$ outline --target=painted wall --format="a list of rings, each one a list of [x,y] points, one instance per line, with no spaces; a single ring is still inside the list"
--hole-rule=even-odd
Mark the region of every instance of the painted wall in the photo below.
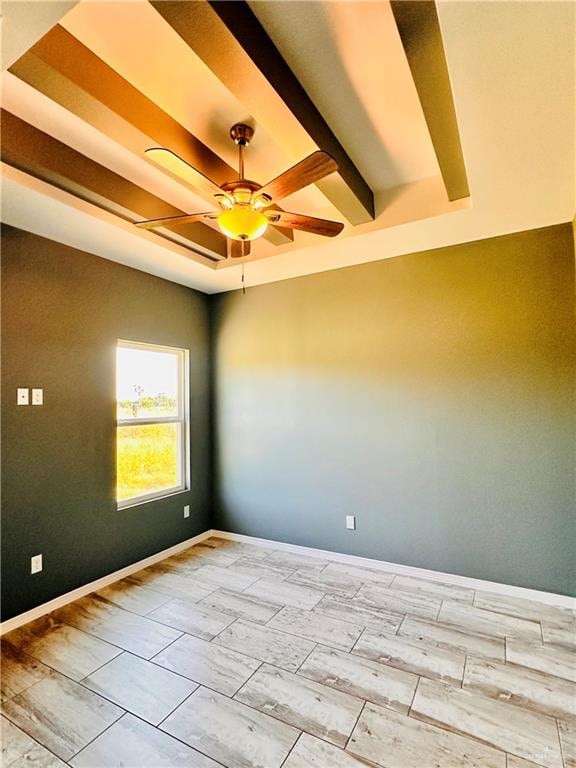
[[[576,593],[575,388],[574,258],[571,225],[566,224],[305,277],[214,297],[216,502],[215,525],[226,530],[561,593]],[[357,531],[345,531],[346,514],[357,515]]]
[[[2,368],[2,619],[8,618],[188,538],[210,527],[209,326],[207,297],[186,288],[18,230],[2,228],[2,317],[3,321]],[[190,349],[191,435],[191,491],[117,512],[115,500],[115,347],[118,337]],[[44,387],[44,407],[17,407],[16,387]],[[30,557],[41,552],[44,557],[44,571],[30,576]],[[191,519],[183,519],[183,504],[191,504]]]

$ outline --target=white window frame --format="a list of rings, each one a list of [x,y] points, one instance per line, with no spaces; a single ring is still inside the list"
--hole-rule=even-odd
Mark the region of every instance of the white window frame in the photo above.
[[[119,510],[170,496],[187,491],[190,487],[189,436],[190,432],[189,417],[189,352],[185,349],[119,339],[116,345],[116,350],[120,347],[153,352],[163,352],[177,355],[178,365],[178,383],[177,416],[141,417],[116,420],[116,437],[121,427],[154,424],[176,423],[180,425],[178,448],[178,471],[179,483],[171,487],[129,498],[121,501],[117,500],[117,506]]]

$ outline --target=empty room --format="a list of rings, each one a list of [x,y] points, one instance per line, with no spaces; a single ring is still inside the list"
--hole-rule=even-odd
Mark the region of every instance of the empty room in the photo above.
[[[576,768],[576,1],[543,0],[10,0],[2,2],[1,147],[1,607],[0,704],[2,768]]]

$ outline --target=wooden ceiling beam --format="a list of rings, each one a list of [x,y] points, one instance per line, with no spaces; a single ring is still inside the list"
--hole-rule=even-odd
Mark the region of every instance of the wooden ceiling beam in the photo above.
[[[436,5],[433,0],[391,0],[392,10],[420,101],[448,196],[451,201],[468,197],[470,194],[450,80]]]
[[[134,153],[144,156],[144,151],[151,146],[163,146],[171,149],[219,185],[237,178],[237,172],[169,115],[122,77],[59,24],[10,67],[10,72],[101,131]],[[270,227],[264,236],[274,244],[279,245],[293,241],[293,234],[289,230]],[[191,187],[214,207],[215,204],[211,186],[202,187],[200,175],[197,186]],[[180,183],[187,184],[183,179],[177,178]],[[156,217],[164,216],[161,211]]]
[[[219,0],[213,3],[202,0],[153,0],[151,4],[229,90],[237,97],[259,124],[284,147],[308,154],[319,148],[331,154],[339,165],[339,171],[316,184],[338,210],[353,224],[365,223],[374,219],[374,200],[372,191],[248,5],[244,0]]]
[[[129,181],[3,109],[0,113],[2,134],[1,157],[5,163],[101,207],[106,207],[109,201],[115,214],[122,210],[132,212],[137,217],[145,219],[161,216],[180,215],[184,212]],[[173,230],[179,237],[179,242],[188,241],[191,257],[203,264],[212,265],[216,257],[203,256],[194,249],[195,244],[212,252],[222,259],[226,259],[226,239],[222,234],[200,222],[179,227]],[[158,236],[167,237],[164,233],[157,231]]]

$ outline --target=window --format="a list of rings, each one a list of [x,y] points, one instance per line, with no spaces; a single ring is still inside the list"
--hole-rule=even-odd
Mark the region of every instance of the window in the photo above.
[[[184,350],[125,341],[119,341],[117,345],[117,501],[120,508],[185,490],[187,486],[188,409],[186,380],[188,353]]]

